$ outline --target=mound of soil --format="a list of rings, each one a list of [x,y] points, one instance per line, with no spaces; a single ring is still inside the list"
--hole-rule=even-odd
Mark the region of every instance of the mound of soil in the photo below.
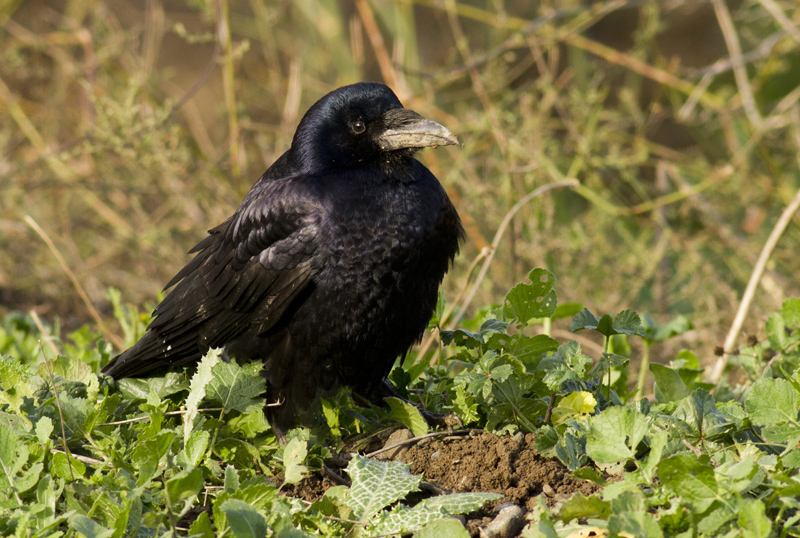
[[[430,486],[423,489],[423,495],[464,492],[495,492],[504,496],[482,510],[467,516],[466,526],[471,536],[476,537],[496,518],[498,509],[511,504],[518,506],[526,513],[532,510],[540,494],[549,507],[579,492],[587,496],[598,490],[595,484],[574,478],[566,467],[557,460],[545,458],[534,449],[535,435],[497,436],[487,432],[477,432],[468,436],[452,436],[440,440],[426,439],[385,452],[377,457],[410,463],[412,474],[422,474]],[[312,502],[337,483],[327,477],[311,474],[297,484],[283,488],[282,493]],[[409,431],[398,431],[384,442],[387,447],[412,437]],[[512,536],[506,533],[495,536]]]
[[[536,496],[543,493],[548,506],[567,498],[577,491],[589,496],[597,489],[594,484],[574,478],[566,467],[558,461],[542,457],[534,448],[534,434],[499,437],[490,433],[484,432],[474,436],[421,443],[413,446],[397,455],[395,459],[411,464],[411,473],[422,474],[428,482],[450,492],[495,492],[504,496],[498,503],[512,503],[528,510],[533,509]]]

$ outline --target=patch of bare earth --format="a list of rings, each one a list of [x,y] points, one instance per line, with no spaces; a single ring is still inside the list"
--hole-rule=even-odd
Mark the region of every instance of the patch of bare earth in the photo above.
[[[597,490],[596,484],[574,478],[568,469],[557,460],[543,457],[534,448],[535,435],[499,436],[485,432],[477,432],[472,435],[459,437],[455,436],[439,440],[427,439],[386,452],[379,456],[410,464],[412,474],[422,474],[432,488],[424,488],[423,497],[433,490],[445,493],[472,492],[494,492],[503,495],[502,499],[486,505],[483,509],[466,517],[466,526],[471,536],[494,536],[498,538],[509,538],[518,534],[525,521],[524,515],[533,509],[540,495],[547,505],[552,506],[578,492],[588,496]],[[309,501],[314,501],[335,484],[330,479],[311,474],[296,485],[283,487],[282,493]],[[517,505],[517,522],[497,533],[486,532],[487,526],[498,523],[498,509]],[[398,441],[398,436],[394,435],[385,442],[387,447]],[[399,440],[411,438],[410,432],[401,432]]]
[[[596,491],[597,486],[589,482],[574,478],[566,467],[558,461],[541,456],[534,448],[535,435],[498,436],[485,432],[473,436],[416,444],[396,455],[395,459],[411,464],[411,473],[424,475],[426,481],[446,491],[453,492],[493,492],[502,494],[503,498],[495,502],[484,511],[471,515],[466,524],[471,535],[477,536],[479,528],[488,525],[494,517],[494,508],[510,502],[526,511],[532,510],[540,494],[549,507],[577,492],[588,495]]]

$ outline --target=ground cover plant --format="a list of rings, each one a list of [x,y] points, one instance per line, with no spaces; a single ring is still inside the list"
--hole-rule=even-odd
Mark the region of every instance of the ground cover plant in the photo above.
[[[563,471],[558,479],[527,480],[528,497],[496,491],[479,477],[455,485],[434,472],[420,474],[422,458],[410,454],[430,433],[417,408],[396,399],[388,409],[358,407],[345,391],[325,405],[325,423],[313,430],[291,430],[286,446],[279,446],[263,415],[263,382],[256,363],[243,366],[222,361],[211,351],[196,368],[149,380],[121,380],[115,388],[96,373],[109,358],[111,345],[84,329],[71,335],[56,358],[45,342],[53,343],[39,320],[17,315],[4,319],[0,331],[0,422],[0,530],[5,535],[28,536],[333,536],[467,536],[461,515],[482,521],[504,496],[523,505],[525,517],[513,532],[525,536],[575,536],[575,532],[607,533],[612,536],[795,536],[799,534],[800,440],[800,299],[789,299],[767,322],[767,340],[739,350],[736,360],[747,380],[737,386],[703,383],[697,356],[685,349],[668,365],[650,365],[656,386],[653,401],[629,389],[631,340],[658,340],[691,328],[684,320],[654,327],[630,310],[597,317],[584,307],[557,304],[553,274],[538,268],[506,295],[503,304],[451,331],[442,331],[442,348],[436,362],[410,356],[391,373],[396,385],[431,411],[456,413],[465,428],[451,433],[481,435],[478,458],[485,464],[494,438],[513,438],[511,451],[521,467],[524,449],[559,463]],[[403,448],[416,464],[416,475],[400,454],[387,461],[360,456],[381,431],[404,426],[413,433]],[[593,331],[602,335],[604,351],[597,358],[585,355],[576,339],[559,343],[540,328],[562,316],[571,318],[570,331]],[[310,474],[327,472],[341,482],[305,500],[289,495],[289,488]],[[138,312],[118,306],[124,325],[144,323]],[[555,495],[552,489],[569,480],[579,485],[567,495]],[[347,452],[350,456],[343,475],[330,467]],[[434,446],[437,452],[459,441],[451,439]],[[466,525],[477,535],[480,525]]]

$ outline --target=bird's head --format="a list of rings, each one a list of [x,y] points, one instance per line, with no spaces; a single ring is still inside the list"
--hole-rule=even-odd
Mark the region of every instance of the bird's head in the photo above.
[[[337,89],[322,98],[310,108],[301,121],[293,139],[292,148],[296,161],[303,164],[304,171],[311,173],[338,168],[353,168],[375,165],[395,165],[408,160],[421,148],[448,145],[460,145],[458,139],[447,129],[439,124],[403,107],[391,89],[381,83],[358,83]]]

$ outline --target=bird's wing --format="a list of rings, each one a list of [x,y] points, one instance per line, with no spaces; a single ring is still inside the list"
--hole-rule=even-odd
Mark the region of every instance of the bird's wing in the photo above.
[[[266,182],[257,186],[260,191],[247,198],[233,216],[209,232],[208,236],[193,249],[198,254],[166,286],[174,288],[154,311],[154,317],[145,336],[132,347],[107,365],[102,372],[117,378],[139,376],[166,366],[178,366],[195,362],[210,348],[222,346],[247,330],[263,333],[275,324],[295,297],[307,286],[316,269],[314,263],[321,208],[305,189],[297,187],[302,183],[297,177],[279,181]]]

